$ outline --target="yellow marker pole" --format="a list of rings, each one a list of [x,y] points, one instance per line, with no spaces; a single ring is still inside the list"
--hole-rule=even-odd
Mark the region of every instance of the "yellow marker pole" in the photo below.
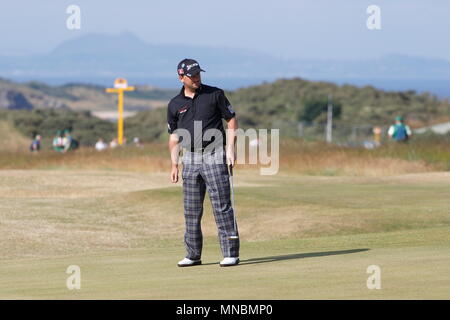
[[[107,88],[105,91],[109,93],[117,93],[118,95],[118,144],[121,145],[123,144],[123,116],[124,102],[123,104],[124,98],[124,91],[134,91],[135,88],[132,86],[126,86],[128,87],[120,88]]]
[[[123,144],[123,89],[120,89],[118,93],[118,115],[119,113],[118,122],[118,144],[121,145]]]

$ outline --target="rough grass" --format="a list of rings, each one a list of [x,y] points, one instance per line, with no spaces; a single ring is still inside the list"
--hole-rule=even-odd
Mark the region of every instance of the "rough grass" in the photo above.
[[[31,143],[31,139],[28,139],[22,135],[7,121],[2,120],[4,121],[0,121],[0,152],[11,152],[16,153],[24,150],[28,150],[28,148]]]
[[[387,144],[373,150],[369,150],[361,148],[351,148],[325,144],[320,142],[306,142],[299,140],[293,140],[285,139],[280,142],[280,167],[287,171],[298,172],[305,174],[332,176],[338,175],[363,176],[381,176],[435,171],[440,170],[446,170],[450,161],[450,151],[446,151],[440,143],[428,144],[412,144],[407,145],[397,144]]]
[[[375,150],[367,150],[359,148],[349,148],[330,145],[322,143],[313,143],[291,140],[282,140],[280,144],[279,165],[279,172],[323,176],[368,176],[377,177],[410,173],[416,173],[446,170],[450,169],[450,151],[445,150],[441,144],[435,144],[387,145]],[[29,152],[0,151],[0,169],[53,169],[64,170],[68,169],[97,170],[113,170],[141,172],[168,172],[170,168],[170,158],[166,143],[148,143],[144,147],[126,146],[97,153],[93,148],[85,148],[66,154],[60,154],[50,150],[44,150],[37,155],[31,156]],[[264,166],[259,164],[238,164],[237,169],[256,170]],[[245,161],[248,163],[248,149]]]

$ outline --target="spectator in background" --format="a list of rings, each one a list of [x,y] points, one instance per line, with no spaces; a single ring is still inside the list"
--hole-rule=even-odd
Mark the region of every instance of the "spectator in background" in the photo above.
[[[134,137],[133,140],[134,145],[138,147],[142,147],[143,146],[139,138],[140,137]]]
[[[393,140],[397,142],[407,142],[410,137],[411,137],[412,133],[410,127],[404,124],[404,122],[403,117],[399,116],[398,115],[395,119],[395,124],[390,126],[389,130],[388,131],[388,136]]]
[[[108,146],[107,145],[102,138],[98,138],[100,139],[96,142],[95,147],[96,150],[99,151],[105,150]]]
[[[64,132],[64,136],[62,140],[63,142],[63,151],[64,153],[70,150],[74,150],[78,148],[79,144],[78,141],[73,138],[69,129],[65,129]]]
[[[376,127],[373,127],[373,131],[374,143],[376,147],[377,147],[381,145],[381,140],[382,128],[378,126],[374,126]]]
[[[41,137],[40,135],[36,135],[29,148],[31,152],[39,152],[39,151],[41,147]]]
[[[118,146],[118,143],[117,138],[115,138],[110,142],[109,146],[110,148],[114,148]]]
[[[64,130],[63,141],[63,151],[64,153],[70,150],[72,142],[72,137],[69,130],[67,129]]]
[[[52,145],[54,150],[58,152],[63,152],[64,148],[63,142],[62,131],[60,130],[59,129],[56,133],[55,138],[54,136]]]

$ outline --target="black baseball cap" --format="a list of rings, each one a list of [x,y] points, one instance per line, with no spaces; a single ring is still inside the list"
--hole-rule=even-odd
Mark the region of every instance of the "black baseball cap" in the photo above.
[[[177,68],[177,71],[178,75],[194,76],[195,75],[202,71],[203,72],[205,71],[204,70],[200,68],[199,64],[196,60],[192,59],[184,59],[178,64]]]

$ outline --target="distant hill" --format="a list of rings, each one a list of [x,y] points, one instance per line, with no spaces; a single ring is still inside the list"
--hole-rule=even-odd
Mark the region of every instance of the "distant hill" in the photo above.
[[[419,57],[403,55],[388,55],[375,59],[359,60],[283,59],[253,51],[236,48],[156,44],[146,43],[130,32],[117,35],[90,34],[66,41],[47,54],[23,57],[0,56],[0,76],[21,81],[39,80],[47,83],[60,84],[70,82],[93,83],[105,86],[110,85],[116,76],[126,77],[132,83],[151,84],[161,87],[176,88],[178,84],[175,71],[177,62],[186,57],[196,57],[206,71],[205,77],[210,83],[233,89],[283,78],[300,77],[313,80],[344,81],[352,83],[387,83],[391,86],[400,86],[406,89],[405,85],[413,85],[416,90],[433,89],[429,87],[423,88],[420,81],[450,81],[450,61],[439,59],[427,59]],[[450,94],[445,88],[439,88],[439,92]],[[394,85],[392,81],[400,82]],[[401,81],[407,83],[402,86]]]
[[[326,121],[325,109],[327,104],[328,95],[332,94],[332,102],[335,107],[339,106],[339,113],[335,111],[334,126],[347,126],[368,125],[389,126],[397,115],[403,115],[410,126],[414,128],[450,120],[450,105],[448,101],[439,99],[435,96],[428,93],[419,94],[413,91],[382,91],[369,86],[361,88],[350,85],[344,85],[340,86],[329,82],[316,82],[295,78],[293,79],[282,79],[274,82],[227,92],[228,97],[238,115],[240,128],[279,128],[281,136],[290,131],[296,131],[299,122],[309,118],[311,123],[320,124]],[[148,139],[163,139],[167,136],[166,121],[166,114],[164,109],[141,112],[135,116],[127,119],[135,132],[141,132],[142,137]],[[151,134],[146,128],[152,128]]]
[[[328,82],[316,82],[296,78],[292,79],[281,79],[272,83],[240,89],[229,93],[229,98],[240,112],[242,124],[256,124],[271,128],[275,123],[300,121],[304,113],[306,104],[317,101],[327,104],[328,94],[332,94],[332,102],[341,106],[341,116],[333,121],[339,124],[368,124],[377,125],[390,124],[396,115],[403,115],[408,122],[414,127],[419,127],[424,125],[441,121],[450,117],[450,105],[448,100],[441,100],[429,93],[418,93],[412,90],[404,91],[386,91],[377,89],[371,86],[359,87],[351,85],[338,85]],[[324,113],[314,121],[325,121]]]
[[[15,90],[7,89],[2,89],[4,90],[0,90],[0,109],[8,109],[13,110],[22,109],[29,110],[33,109],[33,106],[28,100],[22,93]]]
[[[323,124],[326,120],[326,110],[328,95],[332,95],[332,103],[335,107],[333,123],[336,127],[366,125],[386,126],[392,123],[395,116],[403,115],[411,128],[418,128],[450,120],[450,103],[446,100],[442,100],[428,93],[417,93],[413,91],[386,91],[367,86],[361,88],[351,85],[337,85],[333,83],[309,81],[300,78],[282,79],[273,82],[225,92],[238,115],[240,128],[279,128],[281,135],[287,135],[291,131],[295,132],[300,121],[311,124]],[[13,126],[30,138],[34,132],[42,133],[46,137],[51,137],[56,130],[70,127],[74,129],[74,136],[80,139],[82,144],[91,145],[100,137],[108,140],[116,135],[115,123],[104,121],[92,116],[89,108],[96,110],[115,110],[116,106],[114,98],[106,94],[103,87],[94,85],[73,84],[61,86],[50,86],[40,83],[16,84],[12,82],[2,81],[0,87],[17,88],[35,107],[32,111],[18,110],[0,112],[4,119],[9,119]],[[138,91],[126,96],[126,110],[140,106],[149,106],[154,101],[159,101],[160,107],[136,109],[137,114],[125,119],[125,134],[130,141],[135,137],[139,137],[144,141],[167,140],[166,113],[167,101],[179,90],[166,90],[138,86]],[[54,108],[49,105],[52,101],[61,105]],[[317,135],[323,135],[321,130]]]
[[[25,109],[42,108],[69,109],[83,111],[115,111],[117,108],[116,96],[105,92],[105,87],[99,85],[81,84],[73,83],[57,86],[51,86],[44,83],[35,81],[23,83],[17,83],[0,78],[0,109]],[[165,106],[169,98],[175,94],[176,90],[159,89],[145,85],[136,85],[136,91],[126,93],[126,107],[128,111],[140,111]]]

